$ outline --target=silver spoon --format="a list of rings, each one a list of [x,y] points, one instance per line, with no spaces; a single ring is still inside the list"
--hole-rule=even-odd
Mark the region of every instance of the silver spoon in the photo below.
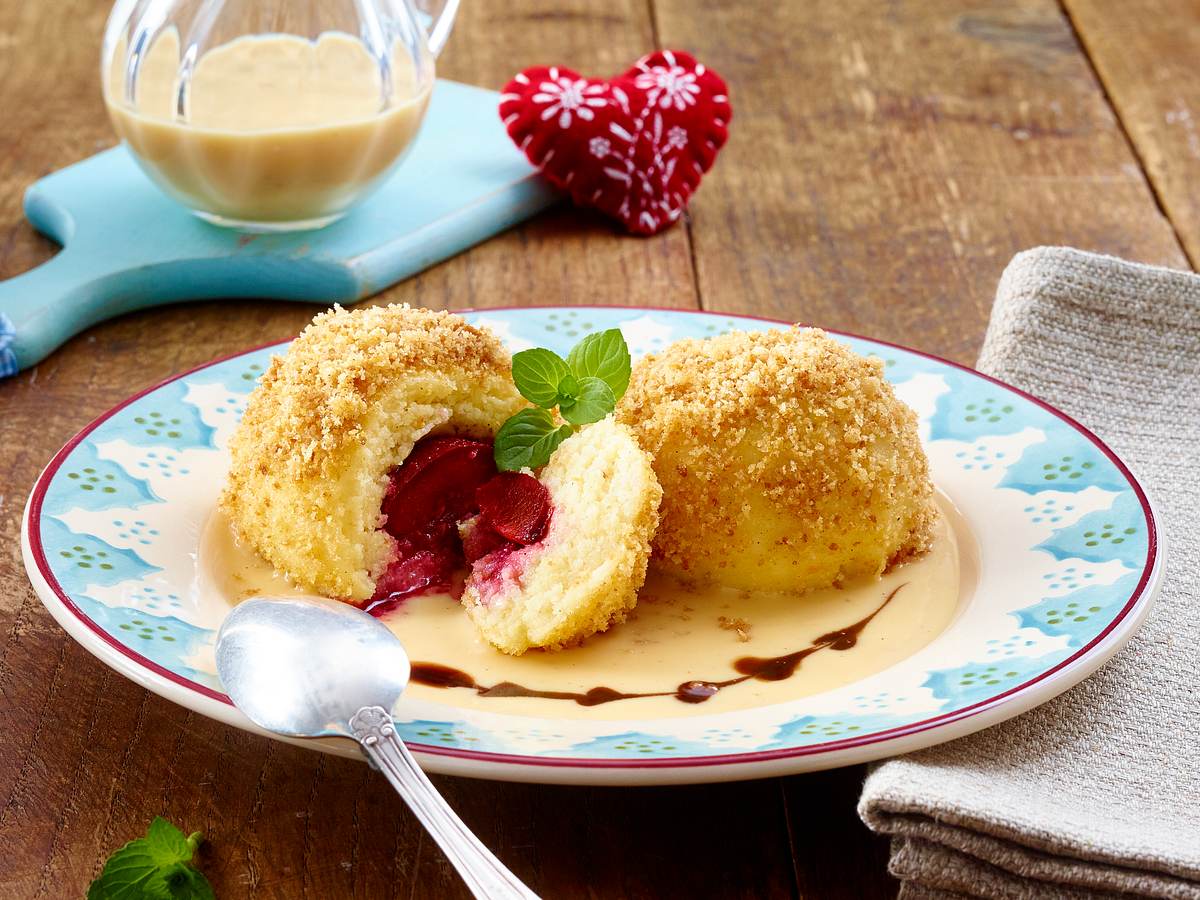
[[[226,691],[237,707],[259,726],[280,734],[299,737],[342,735],[356,739],[430,833],[477,898],[539,900],[469,830],[428,780],[396,733],[391,714],[409,680],[410,663],[400,641],[379,621],[355,607],[335,601],[301,598],[256,598],[241,603],[225,618],[216,642],[216,668]]]

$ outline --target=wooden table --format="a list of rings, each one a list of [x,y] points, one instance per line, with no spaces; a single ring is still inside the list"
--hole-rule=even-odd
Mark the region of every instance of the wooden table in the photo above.
[[[1014,251],[1059,242],[1185,269],[1200,256],[1200,81],[1192,71],[1200,46],[1200,9],[1164,0],[1000,0],[905,2],[817,0],[466,0],[440,73],[494,89],[527,64],[562,62],[589,73],[613,73],[653,47],[689,48],[728,79],[736,112],[731,141],[696,198],[690,220],[653,240],[619,236],[601,221],[561,208],[385,292],[379,299],[440,307],[575,303],[660,304],[787,317],[890,339],[970,363],[981,340],[997,278]],[[110,851],[142,831],[156,813],[208,836],[201,863],[220,897],[464,897],[453,872],[414,820],[365,765],[253,737],[185,711],[110,672],[63,634],[33,595],[22,569],[18,539],[22,507],[36,474],[58,447],[95,415],[143,386],[224,353],[294,335],[314,312],[310,307],[249,300],[190,304],[128,316],[85,332],[37,367],[0,387],[0,897],[79,897]],[[887,843],[866,831],[853,811],[864,769],[739,784],[651,789],[583,789],[436,779],[453,805],[512,868],[545,897],[884,897],[896,892],[886,871]],[[99,43],[107,1],[0,2],[0,277],[14,276],[55,252],[21,217],[21,191],[36,178],[114,143],[96,88]]]

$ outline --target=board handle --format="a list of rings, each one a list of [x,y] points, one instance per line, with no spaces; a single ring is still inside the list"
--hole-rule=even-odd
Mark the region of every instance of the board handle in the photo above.
[[[96,271],[96,267],[78,265],[69,246],[46,262],[28,271],[0,283],[0,378],[10,376],[39,362],[68,339],[96,322],[116,314],[154,303],[152,295],[120,297],[121,290],[115,271]]]

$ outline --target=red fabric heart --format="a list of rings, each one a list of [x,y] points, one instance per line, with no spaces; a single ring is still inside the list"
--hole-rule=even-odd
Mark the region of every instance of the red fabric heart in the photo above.
[[[724,80],[688,54],[676,51],[659,51],[642,58],[624,74],[612,79],[589,79],[562,67],[536,67],[524,70],[504,87],[499,110],[511,138],[553,186],[568,192],[577,205],[593,207],[620,220],[633,233],[654,234],[676,221],[725,142],[732,113]]]

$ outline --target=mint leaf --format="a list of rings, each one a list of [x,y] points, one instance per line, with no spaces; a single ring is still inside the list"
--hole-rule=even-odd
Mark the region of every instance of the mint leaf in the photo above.
[[[525,409],[509,418],[501,427],[496,436],[494,444],[494,459],[500,471],[516,471],[526,467],[535,469],[545,465],[558,445],[573,433],[570,425],[556,426],[550,413],[543,409]]]
[[[149,827],[145,837],[133,840],[112,854],[101,873],[89,887],[86,900],[202,900],[213,900],[213,892],[206,878],[190,864],[202,837],[198,832],[187,837],[171,823],[161,817],[156,817]]]
[[[558,401],[560,406],[569,404],[574,401],[579,391],[579,383],[575,376],[571,373],[567,372],[560,381],[558,389]]]
[[[167,820],[160,816],[152,821],[143,840],[158,864],[164,866],[176,862],[190,862],[201,838],[198,832],[186,838],[182,832]]]
[[[611,329],[586,336],[570,351],[566,363],[577,378],[594,377],[603,380],[614,394],[614,402],[622,397],[629,384],[631,369],[631,356],[620,329]]]
[[[215,900],[211,886],[203,874],[189,864],[176,863],[171,866],[160,870],[147,885],[147,892],[149,896],[168,898],[172,900]]]
[[[560,396],[560,386],[565,378],[570,378],[570,372],[566,363],[555,352],[542,348],[535,348],[518,352],[512,358],[512,375],[514,383],[521,395],[537,406],[548,409],[552,408],[558,403]]]
[[[597,422],[613,412],[616,402],[615,394],[606,382],[597,377],[586,376],[579,379],[579,392],[574,402],[568,406],[560,406],[560,413],[565,420],[573,425],[580,425]]]
[[[544,466],[559,444],[573,433],[573,426],[597,422],[613,412],[616,404],[628,387],[631,371],[630,353],[619,328],[586,336],[572,349],[566,361],[545,347],[520,351],[512,357],[512,376],[519,393],[538,408],[523,410],[506,421],[497,434],[494,443],[494,458],[500,471],[513,471]],[[557,407],[562,418],[569,424],[557,425],[550,411]]]

